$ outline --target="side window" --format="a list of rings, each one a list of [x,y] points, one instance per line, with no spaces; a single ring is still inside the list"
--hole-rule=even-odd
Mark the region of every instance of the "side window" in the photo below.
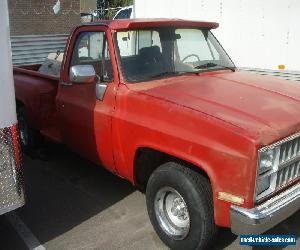
[[[208,44],[211,50],[211,53],[214,60],[220,60],[220,54],[219,54],[214,46],[210,40],[208,40]]]
[[[101,77],[104,81],[109,82],[113,80],[113,76],[110,55],[109,53],[107,40],[104,32],[81,32],[77,38],[73,51],[72,58],[70,66],[79,65],[92,65],[94,68],[97,75]]]

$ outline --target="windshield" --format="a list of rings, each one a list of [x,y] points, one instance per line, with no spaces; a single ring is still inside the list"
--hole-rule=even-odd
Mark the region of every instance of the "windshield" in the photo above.
[[[123,75],[128,82],[136,82],[190,73],[198,73],[206,71],[225,69],[235,69],[234,65],[224,50],[210,31],[206,29],[192,28],[160,27],[162,28],[156,28],[144,30],[133,30],[118,32],[115,33],[115,39],[118,46],[118,55]]]

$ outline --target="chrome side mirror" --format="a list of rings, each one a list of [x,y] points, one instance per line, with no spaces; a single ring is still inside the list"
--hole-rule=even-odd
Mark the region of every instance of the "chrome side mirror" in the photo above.
[[[75,65],[70,68],[70,81],[74,83],[94,83],[96,78],[96,73],[94,67],[91,65]]]

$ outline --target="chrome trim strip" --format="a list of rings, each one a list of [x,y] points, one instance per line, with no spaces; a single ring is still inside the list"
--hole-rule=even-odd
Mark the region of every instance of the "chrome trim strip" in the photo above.
[[[297,157],[294,157],[284,162],[279,164],[278,166],[278,170],[284,169],[285,168],[296,162],[300,161],[300,156],[295,156]]]
[[[251,209],[243,208],[235,205],[231,205],[231,211],[230,209],[231,219],[231,231],[237,235],[242,234],[259,234],[264,232],[281,222],[300,209],[300,181],[298,183],[283,192],[261,204],[258,206]]]
[[[300,132],[296,132],[298,133],[289,136],[272,144],[265,146],[259,149],[258,151],[261,152],[267,151],[268,149],[272,149],[284,143],[292,140],[298,137],[300,137]]]

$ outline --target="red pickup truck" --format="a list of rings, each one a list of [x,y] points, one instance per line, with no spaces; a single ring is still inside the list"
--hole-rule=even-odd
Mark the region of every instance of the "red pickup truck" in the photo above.
[[[160,238],[172,249],[203,249],[211,242],[219,226],[228,227],[236,234],[258,234],[266,231],[298,210],[300,205],[300,83],[246,73],[238,70],[210,30],[216,28],[218,23],[169,19],[132,19],[109,21],[82,25],[73,29],[67,43],[59,75],[41,74],[41,65],[15,67],[14,74],[22,147],[28,149],[34,146],[38,133],[57,143],[62,143],[84,157],[106,168],[115,174],[128,180],[139,189],[145,191],[149,217]],[[53,63],[48,63],[46,67],[51,68]]]

